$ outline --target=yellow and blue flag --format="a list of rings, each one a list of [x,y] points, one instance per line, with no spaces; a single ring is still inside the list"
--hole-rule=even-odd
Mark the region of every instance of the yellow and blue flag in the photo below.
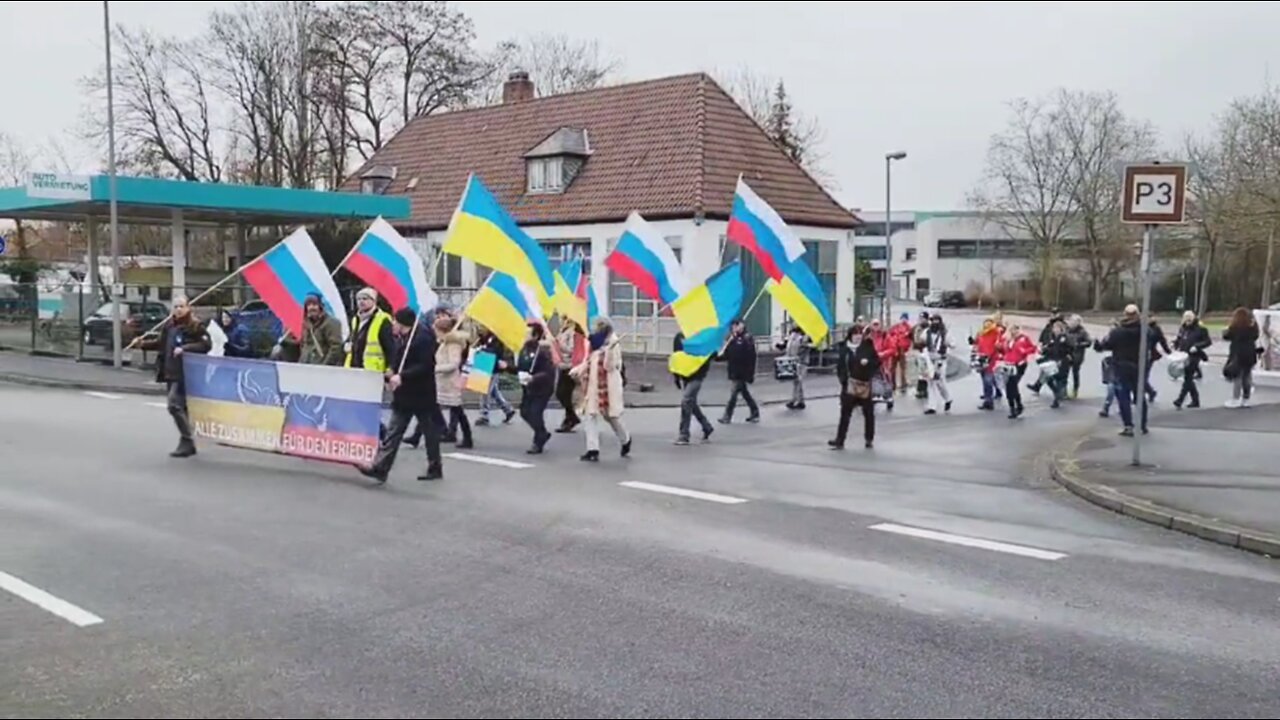
[[[720,351],[727,339],[732,320],[721,326],[707,329],[690,338],[685,338],[681,345],[681,349],[674,352],[669,359],[669,371],[677,376],[688,377],[697,372],[700,368]]]
[[[466,315],[486,327],[509,349],[517,350],[524,345],[529,322],[541,321],[541,310],[537,305],[531,291],[524,287],[513,277],[504,273],[494,272],[489,278],[466,309]]]
[[[461,201],[452,219],[442,247],[443,252],[470,259],[479,264],[511,276],[531,288],[544,308],[550,308],[552,298],[556,297],[557,281],[550,261],[541,245],[521,229],[474,173],[469,179]]]
[[[567,262],[562,263],[556,271],[556,293],[554,299],[554,306],[561,316],[572,321],[585,331],[590,332],[589,323],[591,319],[588,309],[588,288],[591,280],[583,271],[583,261],[581,256]]]
[[[681,331],[690,342],[706,330],[726,327],[734,320],[741,309],[744,292],[740,263],[735,261],[714,274],[704,282],[680,296],[671,306]]]
[[[765,287],[816,345],[826,338],[835,323],[821,284],[803,257],[788,264],[780,280],[768,280]]]

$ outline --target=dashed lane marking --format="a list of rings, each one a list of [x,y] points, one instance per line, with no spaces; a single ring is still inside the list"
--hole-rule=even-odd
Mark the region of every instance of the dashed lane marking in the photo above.
[[[968,547],[981,549],[1048,561],[1056,561],[1068,557],[1064,553],[976,538],[889,523],[885,523],[869,527],[873,530]]]
[[[746,503],[747,499],[663,485],[634,481],[620,482],[620,486],[628,488],[689,498],[728,505],[734,505]]]
[[[95,391],[86,391],[84,394],[91,397],[107,400],[120,400],[125,399],[120,395]]]
[[[73,604],[52,595],[10,574],[0,571],[0,588],[82,628],[102,623],[103,619]]]
[[[500,467],[511,469],[528,469],[536,467],[532,464],[472,454],[454,452],[444,454],[444,457],[456,460]]]

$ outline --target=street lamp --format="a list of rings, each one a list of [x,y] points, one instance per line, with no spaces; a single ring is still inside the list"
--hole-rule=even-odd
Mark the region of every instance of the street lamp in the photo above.
[[[893,161],[903,160],[908,156],[904,150],[885,154],[885,200],[886,204],[885,223],[885,246],[886,252],[883,313],[883,322],[886,327],[891,323],[891,301],[892,291],[890,287],[892,280],[892,254],[891,237],[892,233],[891,212],[891,167]]]
[[[120,297],[116,290],[122,286],[119,261],[120,249],[119,245],[114,110],[113,80],[109,0],[103,0],[103,20],[106,61],[108,147],[108,166],[110,229],[112,256],[112,321],[113,365],[117,368],[122,367],[123,358]],[[94,267],[92,276],[97,278],[98,270]]]

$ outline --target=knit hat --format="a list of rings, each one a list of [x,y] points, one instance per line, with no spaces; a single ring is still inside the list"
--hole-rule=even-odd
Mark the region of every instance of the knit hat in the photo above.
[[[378,300],[378,294],[372,287],[364,287],[356,293],[356,299],[362,299],[367,298],[375,302]]]

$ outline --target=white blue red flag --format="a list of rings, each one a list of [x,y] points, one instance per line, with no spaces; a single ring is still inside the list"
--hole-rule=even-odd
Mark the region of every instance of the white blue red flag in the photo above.
[[[349,324],[341,296],[319,251],[305,229],[300,228],[266,253],[250,262],[242,271],[245,279],[280,320],[285,329],[298,338],[302,338],[306,297],[311,294],[318,295],[329,315],[339,320],[345,336],[349,333]]]
[[[755,193],[740,177],[739,179],[726,235],[727,240],[741,246],[756,258],[768,278],[780,282],[793,262],[805,253],[804,245],[773,208]]]
[[[343,265],[385,298],[393,309],[408,307],[421,314],[438,305],[438,296],[431,288],[426,275],[426,266],[422,258],[394,227],[379,216],[359,240]]]

